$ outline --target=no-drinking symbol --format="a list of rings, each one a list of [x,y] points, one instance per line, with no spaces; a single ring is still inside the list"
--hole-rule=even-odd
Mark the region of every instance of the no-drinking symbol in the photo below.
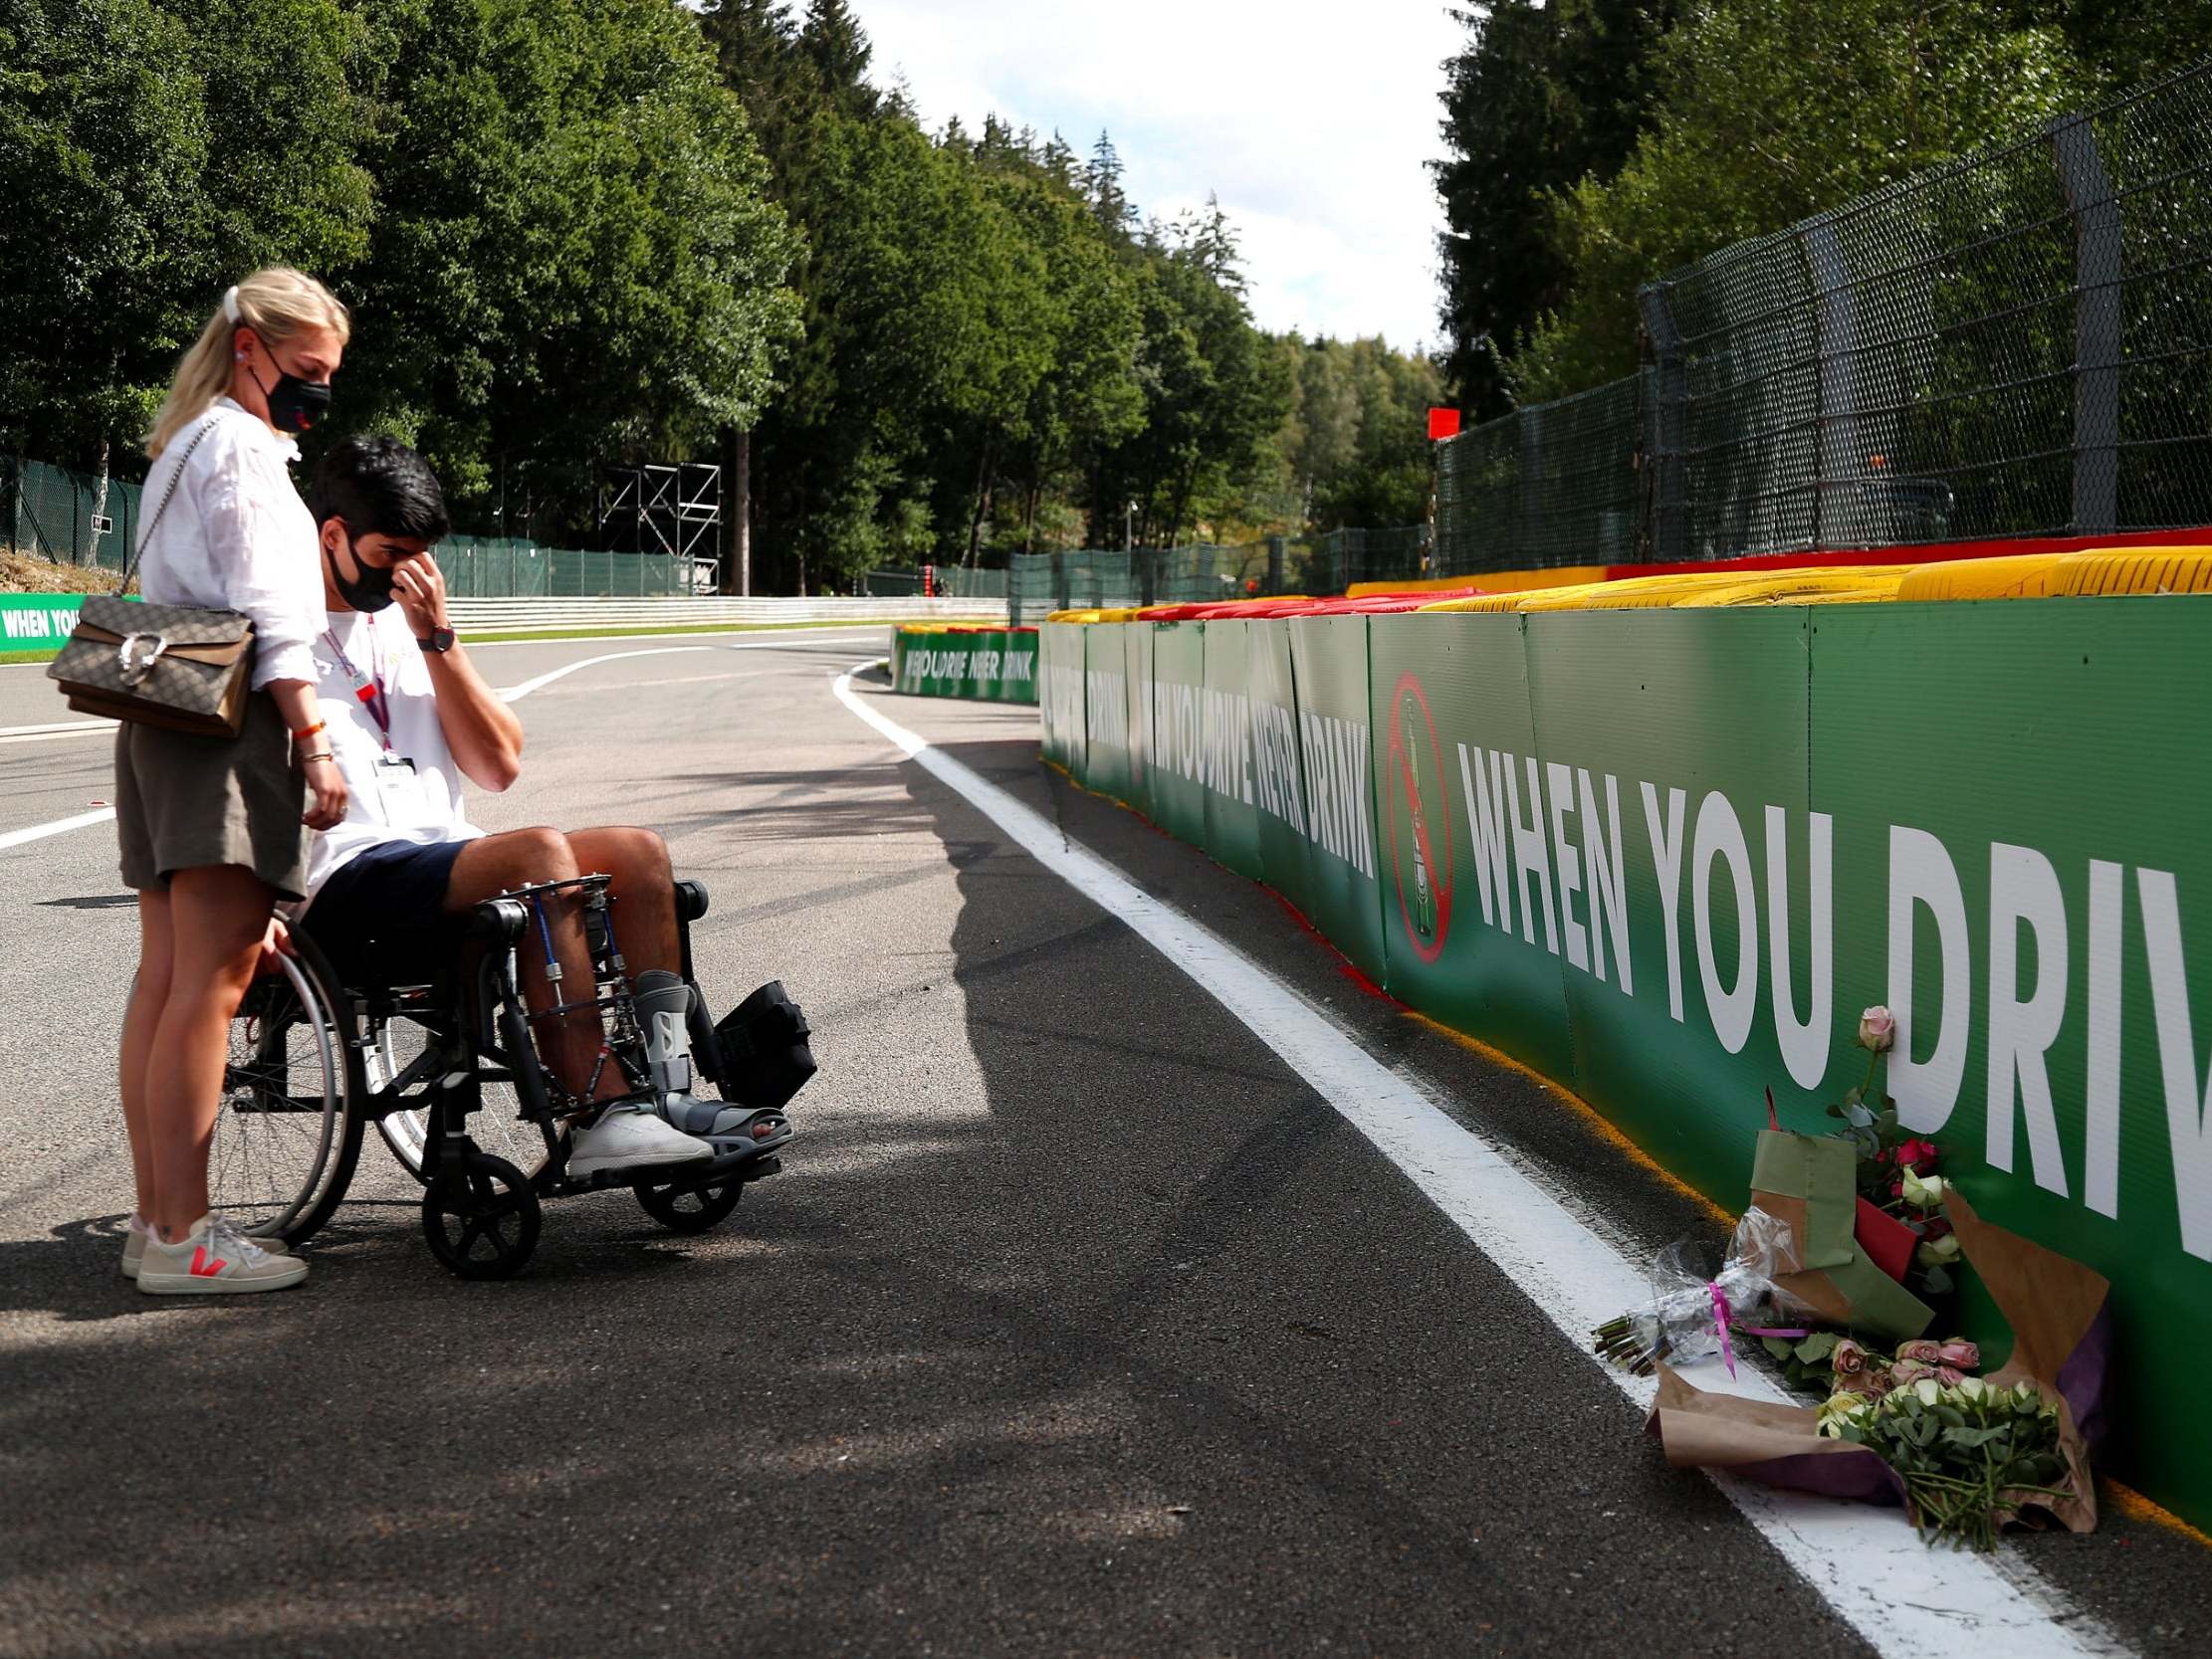
[[[1441,953],[1449,926],[1453,876],[1448,794],[1444,787],[1442,756],[1426,696],[1417,678],[1410,672],[1401,677],[1393,695],[1384,790],[1388,835],[1403,924],[1409,944],[1421,961],[1432,962]],[[1401,835],[1401,820],[1409,833]]]

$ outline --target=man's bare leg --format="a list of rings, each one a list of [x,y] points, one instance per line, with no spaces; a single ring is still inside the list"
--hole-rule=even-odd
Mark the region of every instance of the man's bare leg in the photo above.
[[[665,842],[656,832],[642,828],[614,827],[572,831],[565,837],[577,869],[609,875],[613,933],[631,973],[657,969],[680,974],[681,957],[671,861]]]
[[[477,904],[512,889],[573,879],[589,867],[580,867],[567,837],[553,829],[537,828],[481,837],[466,844],[450,872],[445,908],[449,914],[465,915]],[[556,983],[547,976],[544,947],[535,923],[517,951],[526,1003],[537,1011],[592,996],[593,979],[580,905],[570,898],[545,900],[545,917],[562,978]],[[605,1033],[595,1010],[581,1009],[536,1023],[535,1037],[550,1069],[570,1096],[595,1102],[618,1099],[628,1091],[618,1064],[598,1065]]]

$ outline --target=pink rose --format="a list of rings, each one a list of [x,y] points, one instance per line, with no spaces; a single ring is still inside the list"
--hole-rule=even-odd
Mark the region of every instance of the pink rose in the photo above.
[[[1964,1372],[1950,1365],[1941,1365],[1936,1370],[1935,1375],[1938,1382],[1947,1387],[1955,1385],[1963,1380]]]
[[[1978,1346],[1970,1341],[1955,1338],[1942,1344],[1939,1349],[1939,1363],[1964,1370],[1978,1369],[1980,1362]]]
[[[1880,1400],[1892,1390],[1893,1380],[1891,1371],[1870,1369],[1855,1380],[1854,1387],[1856,1391],[1873,1400]]]
[[[1864,1009],[1857,1038],[1859,1045],[1877,1053],[1886,1052],[1892,1045],[1894,1034],[1894,1020],[1887,1006],[1878,1005]]]
[[[1941,1344],[1928,1340],[1915,1340],[1898,1345],[1896,1359],[1916,1362],[1930,1367],[1941,1362]]]
[[[1891,1366],[1889,1373],[1892,1389],[1900,1389],[1912,1383],[1935,1375],[1933,1367],[1919,1361],[1900,1359]]]
[[[1856,1342],[1847,1339],[1840,1341],[1833,1354],[1833,1369],[1841,1387],[1855,1387],[1857,1380],[1867,1372],[1869,1361],[1868,1351]]]

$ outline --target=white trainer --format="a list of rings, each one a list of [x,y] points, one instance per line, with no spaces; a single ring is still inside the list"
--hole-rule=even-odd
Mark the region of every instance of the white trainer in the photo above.
[[[705,1141],[680,1132],[649,1111],[618,1108],[604,1112],[593,1125],[573,1131],[568,1168],[571,1177],[580,1179],[611,1171],[686,1162],[713,1157],[713,1148]]]
[[[160,1295],[249,1293],[285,1289],[303,1282],[309,1273],[308,1263],[296,1257],[273,1255],[259,1248],[223,1216],[211,1213],[199,1219],[183,1239],[171,1245],[151,1236],[143,1244],[136,1282],[140,1292]]]
[[[136,1279],[139,1275],[145,1242],[153,1234],[150,1225],[134,1212],[128,1219],[119,1270],[123,1278]],[[277,1256],[291,1256],[293,1252],[289,1244],[280,1237],[259,1237],[248,1234],[248,1241],[267,1254]]]

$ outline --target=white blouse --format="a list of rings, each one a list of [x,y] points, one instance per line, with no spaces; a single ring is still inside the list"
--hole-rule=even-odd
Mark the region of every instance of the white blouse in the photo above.
[[[151,517],[202,424],[214,423],[192,450],[184,474],[145,543],[138,568],[142,593],[149,602],[239,611],[251,619],[256,630],[255,690],[277,680],[316,681],[320,675],[309,644],[327,626],[316,523],[286,468],[298,455],[298,446],[226,396],[216,400],[204,416],[181,429],[149,468],[140,512]]]

